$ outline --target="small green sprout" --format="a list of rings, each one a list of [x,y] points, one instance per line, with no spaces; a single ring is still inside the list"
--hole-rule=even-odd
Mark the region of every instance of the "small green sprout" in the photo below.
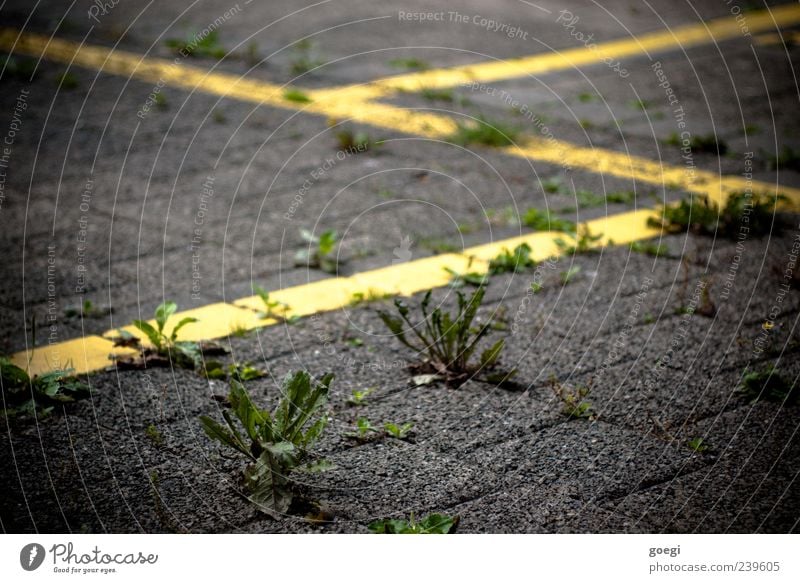
[[[70,368],[60,369],[37,375],[31,378],[25,370],[17,366],[7,356],[0,356],[0,384],[5,402],[5,416],[12,416],[20,414],[45,416],[50,413],[54,406],[70,403],[88,397],[91,393],[89,386],[73,377],[74,369]]]
[[[226,51],[219,41],[218,31],[214,30],[204,36],[197,34],[187,34],[185,38],[181,39],[175,38],[167,39],[164,44],[176,54],[183,57],[205,57],[219,59],[225,57]]]
[[[592,234],[587,226],[583,226],[579,228],[577,233],[565,233],[573,240],[568,242],[563,239],[559,238],[555,240],[555,244],[564,254],[569,255],[589,253],[596,251],[597,247],[596,243],[602,239],[603,233]]]
[[[701,453],[709,449],[709,446],[705,442],[704,438],[700,437],[696,437],[688,441],[688,446],[697,453]]]
[[[586,386],[581,386],[571,387],[561,383],[555,376],[551,376],[548,382],[556,398],[560,400],[562,404],[562,414],[575,419],[589,419],[593,417],[592,404],[586,400],[590,393],[590,388]]]
[[[304,249],[299,250],[295,256],[295,265],[300,266],[306,266],[312,268],[318,268],[325,272],[335,274],[338,269],[338,260],[335,253],[336,247],[339,240],[336,230],[326,230],[318,237],[308,230],[302,229],[301,236],[308,246]]]
[[[280,321],[286,320],[286,315],[290,308],[288,304],[271,298],[269,293],[265,289],[258,285],[254,285],[253,290],[259,297],[261,299],[264,306],[264,311],[259,313],[259,317],[263,319],[274,319]]]
[[[134,320],[133,325],[146,335],[158,355],[175,358],[176,362],[182,366],[193,368],[198,364],[200,357],[200,349],[196,342],[177,341],[178,332],[185,326],[198,321],[195,317],[184,317],[175,325],[168,336],[164,331],[168,319],[178,310],[175,302],[168,301],[161,304],[156,309],[154,315],[156,327],[152,326],[149,322],[142,320]]]
[[[668,253],[668,249],[666,245],[649,242],[645,242],[635,241],[630,244],[630,250],[633,252],[640,253],[656,257],[664,256]]]
[[[459,521],[459,517],[455,516],[451,517],[443,514],[434,513],[417,522],[412,514],[408,520],[400,519],[391,519],[379,520],[371,522],[368,527],[371,532],[377,534],[451,534],[456,531]]]
[[[348,405],[355,406],[362,406],[366,405],[366,399],[375,389],[375,387],[370,387],[363,390],[357,390],[353,391],[351,395],[347,400]]]
[[[773,366],[769,366],[763,371],[751,371],[744,374],[739,388],[740,392],[753,402],[762,400],[787,404],[791,405],[796,403],[800,394],[797,383],[791,383]]]
[[[401,440],[405,440],[408,436],[414,424],[409,422],[399,425],[392,423],[388,422],[384,424],[384,429],[388,436]]]
[[[155,425],[151,423],[147,426],[145,430],[145,434],[156,447],[162,447],[164,440],[163,435]]]
[[[509,146],[517,142],[520,136],[519,128],[497,121],[490,120],[480,115],[475,119],[468,122],[457,122],[457,129],[448,139],[451,143],[462,146],[476,144],[494,147],[500,147]]]
[[[355,431],[344,434],[347,437],[362,442],[367,441],[369,437],[381,432],[374,427],[366,417],[359,417],[356,422]]]
[[[389,65],[395,68],[414,70],[424,70],[429,68],[429,64],[424,60],[411,57],[413,58],[401,58],[390,60]]]
[[[572,265],[569,269],[565,271],[560,273],[560,280],[563,286],[570,284],[574,279],[581,271],[581,267],[578,265]]]
[[[368,304],[393,298],[398,294],[388,292],[384,292],[371,288],[370,288],[365,292],[354,292],[351,296],[349,304],[352,307],[356,307],[361,305]]]
[[[300,90],[295,88],[291,88],[286,90],[283,94],[283,98],[288,101],[299,103],[310,103],[312,100],[307,94]]]

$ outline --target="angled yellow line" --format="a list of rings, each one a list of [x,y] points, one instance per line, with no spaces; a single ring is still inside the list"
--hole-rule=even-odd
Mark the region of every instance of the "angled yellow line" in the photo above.
[[[383,97],[399,91],[414,92],[424,89],[445,88],[475,82],[485,83],[508,79],[550,73],[605,61],[616,62],[623,58],[649,53],[661,52],[679,47],[685,48],[740,37],[744,34],[740,24],[733,15],[700,23],[674,27],[668,30],[647,33],[633,37],[565,50],[554,53],[537,54],[526,57],[417,72],[388,77],[365,83],[336,87],[319,91],[319,98],[332,97],[363,100]],[[800,5],[788,4],[769,9],[747,12],[744,18],[744,24],[750,34],[764,31],[772,31],[776,28],[800,23]]]
[[[569,236],[558,232],[537,232],[509,239],[467,248],[458,254],[452,253],[423,258],[355,274],[349,277],[336,277],[271,292],[269,297],[290,305],[286,316],[305,316],[348,307],[356,292],[367,296],[371,293],[408,295],[447,285],[452,279],[446,268],[458,273],[474,272],[488,273],[488,262],[504,249],[511,249],[525,242],[532,246],[534,259],[540,261],[562,253],[554,241]],[[59,368],[73,368],[77,375],[97,371],[113,365],[110,355],[133,354],[134,350],[115,347],[109,338],[118,335],[117,329],[100,336],[87,336],[37,348],[28,352],[14,354],[11,361],[35,375]],[[277,320],[261,318],[263,304],[258,296],[249,296],[230,303],[217,303],[173,314],[164,329],[168,335],[175,324],[185,317],[197,318],[198,322],[186,325],[179,333],[179,340],[194,341],[227,337],[238,329],[248,330],[277,324]],[[638,210],[605,217],[584,223],[592,233],[605,235],[595,246],[607,244],[611,238],[616,244],[658,236],[659,231],[646,226],[646,217],[659,215],[653,210]],[[145,336],[133,326],[125,326],[125,330],[147,343]]]

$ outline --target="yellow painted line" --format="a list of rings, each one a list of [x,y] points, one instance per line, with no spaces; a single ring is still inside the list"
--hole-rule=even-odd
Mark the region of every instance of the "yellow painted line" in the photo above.
[[[648,33],[629,38],[595,44],[593,48],[583,46],[571,49],[519,58],[424,71],[392,76],[366,83],[339,87],[317,92],[319,98],[333,97],[363,100],[384,97],[399,91],[414,92],[424,89],[448,88],[475,82],[485,83],[527,76],[545,74],[595,64],[605,60],[616,62],[623,58],[665,51],[679,47],[686,48],[742,37],[743,33],[739,23],[733,15],[699,23],[674,27],[668,30]],[[777,27],[790,26],[800,22],[800,7],[796,3],[745,13],[745,23],[749,32],[773,31]]]
[[[488,273],[488,261],[505,249],[511,250],[522,242],[531,245],[534,258],[539,261],[561,254],[554,242],[558,239],[570,240],[567,234],[554,232],[537,232],[518,237],[464,249],[460,254],[451,253],[428,257],[359,273],[349,277],[335,277],[271,292],[269,296],[290,306],[286,316],[304,316],[348,307],[355,293],[368,293],[409,295],[450,284],[452,277],[445,268],[461,273],[471,272]],[[54,369],[72,367],[78,375],[114,366],[110,355],[133,354],[134,350],[115,347],[109,338],[119,335],[117,330],[111,330],[101,336],[88,336],[37,348],[30,352],[20,352],[11,357],[14,363],[28,370],[31,375],[40,374]],[[263,304],[258,296],[251,296],[229,303],[216,303],[174,314],[166,324],[165,333],[170,334],[175,324],[185,317],[197,318],[198,322],[187,325],[180,330],[178,338],[183,341],[208,340],[227,337],[237,329],[250,330],[276,324],[276,320],[262,318]],[[622,213],[584,223],[593,234],[603,233],[604,237],[597,245],[606,244],[612,238],[617,244],[658,236],[659,230],[646,227],[646,217],[660,215],[656,210],[642,210]],[[131,325],[122,328],[147,343],[146,337],[136,328]]]
[[[134,350],[115,347],[109,339],[91,335],[56,343],[46,345],[27,352],[23,351],[12,355],[11,360],[15,365],[28,370],[29,374],[34,375],[58,369],[64,369],[73,368],[76,374],[83,374],[103,369],[111,364],[109,357],[110,353],[125,354],[135,354]]]

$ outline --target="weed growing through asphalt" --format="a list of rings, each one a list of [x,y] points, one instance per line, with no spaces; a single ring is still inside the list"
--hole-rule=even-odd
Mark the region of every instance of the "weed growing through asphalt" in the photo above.
[[[335,230],[326,230],[318,237],[308,230],[302,229],[301,234],[302,239],[307,243],[307,247],[302,249],[298,250],[295,256],[295,265],[321,269],[323,272],[335,274],[338,268],[338,261],[336,255],[336,248],[339,241],[338,235]]]
[[[394,299],[398,316],[380,310],[379,314],[385,325],[400,342],[425,358],[421,364],[415,367],[419,372],[435,374],[450,385],[458,386],[471,377],[495,384],[505,383],[515,374],[517,370],[505,371],[498,369],[497,365],[504,346],[504,339],[499,340],[482,352],[477,362],[472,362],[472,356],[476,352],[480,340],[491,330],[492,317],[473,329],[473,324],[483,300],[486,288],[481,285],[468,299],[458,290],[458,308],[455,314],[451,314],[438,307],[429,312],[432,291],[427,292],[420,305],[421,321],[416,323],[411,320],[409,307],[402,299]]]
[[[502,122],[489,120],[480,114],[476,119],[465,122],[457,122],[457,130],[446,140],[457,145],[464,146],[476,144],[494,147],[508,146],[517,141],[520,135],[518,128]]]
[[[196,34],[187,34],[183,39],[177,38],[173,38],[165,40],[165,45],[178,55],[184,57],[193,57],[221,59],[226,55],[226,49],[220,44],[218,31],[213,31],[202,37]]]
[[[164,439],[162,434],[155,425],[151,423],[145,429],[145,434],[155,447],[160,447],[163,445]]]
[[[355,431],[344,434],[347,437],[353,439],[359,442],[364,443],[370,439],[380,434],[380,430],[374,427],[366,417],[359,417],[356,422]]]
[[[536,268],[536,263],[531,256],[532,250],[530,246],[526,243],[522,243],[515,248],[512,252],[505,248],[494,258],[489,262],[489,274],[496,275],[506,273],[513,273]]]
[[[424,60],[411,57],[413,58],[401,58],[390,60],[388,64],[395,68],[410,70],[424,70],[429,68],[429,64]]]
[[[695,437],[687,442],[689,447],[694,451],[698,453],[701,453],[708,450],[709,446],[705,442],[704,438],[700,437]]]
[[[385,292],[371,288],[370,288],[365,292],[354,292],[351,296],[349,304],[351,307],[355,307],[376,302],[382,301],[393,298],[396,294]]]
[[[154,314],[155,327],[145,320],[134,320],[131,324],[145,334],[154,349],[144,349],[146,361],[150,351],[155,355],[175,361],[178,365],[188,368],[194,368],[200,363],[202,355],[199,345],[194,342],[178,341],[177,336],[180,329],[189,324],[197,322],[196,318],[186,316],[175,325],[168,336],[165,332],[165,327],[168,320],[177,310],[176,302],[167,301],[157,307]]]
[[[91,300],[85,299],[80,306],[70,306],[64,309],[64,314],[65,318],[76,318],[80,317],[85,318],[102,318],[114,312],[110,306],[96,306]]]
[[[776,156],[769,156],[769,169],[772,170],[782,169],[787,170],[792,170],[800,172],[800,152],[788,146],[783,146],[780,153]]]
[[[592,404],[586,400],[590,393],[590,388],[587,386],[578,386],[572,387],[568,385],[561,383],[555,376],[551,376],[548,382],[552,391],[556,397],[562,403],[562,407],[561,411],[563,415],[576,419],[589,419],[593,417]]]
[[[55,405],[71,403],[89,396],[90,392],[88,385],[73,378],[74,369],[70,368],[51,371],[31,378],[25,370],[17,366],[7,356],[0,356],[0,381],[6,417],[25,416],[45,416],[51,413]]]
[[[294,44],[292,48],[290,62],[290,69],[293,74],[298,75],[306,73],[322,65],[324,63],[318,59],[316,53],[316,48],[310,40],[304,39]]]
[[[290,475],[309,458],[309,450],[319,438],[327,422],[325,408],[333,374],[327,374],[317,381],[304,371],[287,374],[284,380],[281,397],[273,412],[256,407],[243,384],[235,380],[231,382],[229,396],[230,410],[223,408],[224,425],[207,416],[200,417],[201,424],[208,437],[244,455],[249,461],[244,471],[244,485],[249,494],[249,499],[263,511],[275,517],[286,513],[289,509],[294,495]],[[307,464],[306,469],[322,469],[322,464]],[[234,416],[239,422],[239,427],[234,422]]]
[[[412,513],[408,520],[402,519],[391,519],[377,520],[370,523],[368,527],[371,532],[377,534],[451,534],[456,531],[459,521],[459,516],[449,516],[442,514],[434,513],[417,522]]]
[[[663,244],[658,244],[651,242],[647,242],[635,241],[630,244],[630,250],[633,252],[640,253],[655,257],[660,257],[665,256],[668,252],[667,246]]]
[[[76,89],[79,85],[78,79],[72,72],[66,71],[60,75],[57,79],[58,84],[61,89],[68,90]]]
[[[361,390],[356,390],[352,392],[350,397],[348,397],[347,401],[348,405],[355,406],[362,406],[366,405],[366,400],[369,395],[375,390],[375,387],[371,387]]]
[[[157,109],[164,110],[169,107],[167,98],[164,94],[159,92],[155,94],[154,101],[155,105]]]
[[[800,396],[796,383],[790,383],[774,366],[770,366],[764,370],[747,372],[743,375],[739,390],[744,396],[752,401],[767,401],[790,404],[795,404]]]
[[[408,438],[413,427],[413,423],[408,422],[401,425],[389,422],[384,424],[384,430],[388,436],[396,439],[403,440]]]
[[[3,80],[8,80],[10,77],[19,81],[28,82],[32,80],[36,72],[37,61],[34,59],[15,56],[5,55],[5,58],[0,57],[0,68],[3,72]]]
[[[259,317],[263,319],[272,319],[290,324],[296,322],[300,316],[286,316],[291,307],[287,303],[272,299],[267,291],[259,285],[254,285],[253,290],[260,298],[264,307],[263,311],[259,313]]]
[[[581,267],[578,265],[573,265],[568,269],[560,273],[560,280],[563,287],[570,284],[581,271]]]
[[[367,151],[371,147],[375,145],[368,133],[361,131],[355,132],[349,128],[345,128],[336,132],[336,136],[338,143],[340,149],[352,153],[359,153]]]
[[[310,103],[312,100],[306,93],[298,89],[294,88],[286,89],[283,94],[283,98],[288,101],[299,103]]]
[[[680,200],[678,204],[663,207],[661,218],[650,217],[647,222],[648,226],[659,228],[671,233],[688,232],[701,235],[718,236],[735,239],[739,236],[745,215],[749,235],[762,236],[779,231],[782,226],[781,220],[775,213],[777,202],[785,200],[783,196],[772,197],[758,194],[732,193],[722,208],[706,196],[691,196]]]
[[[548,231],[571,232],[576,231],[577,227],[575,223],[571,221],[554,217],[550,211],[530,208],[522,215],[521,220],[522,224],[536,231]]]
[[[445,266],[444,270],[450,274],[452,278],[450,282],[451,287],[456,288],[461,288],[467,286],[479,287],[488,285],[489,281],[489,276],[487,274],[476,272],[469,272],[461,273]]]
[[[597,247],[596,243],[603,237],[603,233],[593,234],[587,226],[583,226],[579,228],[577,233],[565,233],[572,239],[569,241],[559,238],[555,240],[555,244],[565,255],[570,255],[590,253],[596,251]]]
[[[254,366],[250,362],[240,363],[233,363],[226,366],[220,362],[215,360],[206,360],[202,368],[202,375],[209,379],[222,380],[229,378],[241,382],[245,382],[266,376],[267,372]]]
[[[693,135],[689,140],[689,146],[692,151],[700,153],[710,153],[722,155],[726,154],[728,150],[728,145],[724,140],[718,139],[716,135],[712,133],[704,135]],[[676,132],[672,132],[664,142],[667,145],[678,147],[684,147],[684,141]]]

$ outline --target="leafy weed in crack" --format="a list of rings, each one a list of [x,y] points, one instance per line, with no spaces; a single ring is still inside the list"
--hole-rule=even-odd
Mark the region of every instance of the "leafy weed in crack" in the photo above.
[[[747,372],[743,375],[739,390],[742,394],[752,402],[765,401],[784,403],[791,405],[796,403],[800,394],[796,383],[791,383],[773,366],[769,366],[765,370]]]
[[[214,360],[206,360],[201,370],[202,374],[208,379],[223,380],[229,377],[242,383],[260,378],[266,376],[267,372],[254,366],[250,362],[240,363],[234,363],[230,364],[226,367],[221,362]]]
[[[0,356],[0,382],[5,410],[1,415],[8,417],[48,416],[55,406],[74,402],[87,397],[91,394],[89,386],[73,377],[74,369],[70,368],[56,370],[35,376],[31,378],[25,370],[17,366],[7,356]]]
[[[555,244],[564,254],[568,255],[583,254],[595,252],[598,249],[596,243],[602,239],[603,233],[593,234],[587,226],[583,226],[579,228],[577,233],[566,233],[572,240],[568,242],[563,239],[559,238],[555,240]]]
[[[143,364],[161,359],[168,359],[168,362],[174,362],[180,366],[191,369],[199,365],[202,358],[201,349],[197,342],[178,341],[177,336],[181,328],[198,320],[192,317],[184,317],[173,328],[168,336],[165,332],[165,327],[168,320],[177,310],[177,303],[169,301],[165,301],[157,307],[154,314],[155,326],[144,320],[134,320],[131,324],[146,335],[153,348],[142,348]],[[127,363],[127,359],[118,359],[118,364]]]
[[[379,436],[380,430],[374,427],[366,417],[359,417],[356,422],[355,430],[345,434],[345,437],[356,440],[360,443],[365,443],[371,439]]]
[[[494,258],[489,262],[489,274],[496,275],[506,273],[515,273],[526,270],[536,268],[536,263],[531,256],[532,250],[530,246],[526,243],[522,243],[515,248],[512,252],[505,248]]]
[[[311,103],[312,99],[304,92],[298,89],[294,88],[290,88],[283,92],[283,97],[285,100],[297,103]]]
[[[368,526],[369,530],[375,534],[452,534],[456,531],[459,521],[459,516],[450,516],[442,514],[434,513],[417,522],[412,513],[409,519],[386,519],[373,521]]]
[[[155,447],[160,447],[163,445],[164,441],[163,435],[155,425],[151,423],[145,429],[145,434]]]
[[[779,154],[770,156],[768,162],[768,166],[770,170],[779,170],[777,169],[790,170],[800,172],[800,152],[799,152],[788,146],[783,146]]]
[[[187,34],[183,39],[177,38],[173,38],[165,40],[165,45],[174,53],[183,57],[192,57],[220,59],[225,57],[227,50],[220,44],[218,31],[214,30],[204,36],[197,34]]]
[[[307,243],[307,247],[296,252],[295,261],[295,266],[306,266],[310,268],[317,268],[327,273],[335,274],[338,270],[339,262],[336,256],[336,248],[339,241],[338,235],[336,231],[331,229],[323,231],[319,237],[307,230],[301,229],[301,238]]]
[[[370,288],[365,292],[354,292],[351,296],[349,304],[350,307],[356,307],[377,302],[385,301],[385,300],[390,299],[396,296],[396,294],[385,292],[371,288]]]
[[[748,235],[761,236],[780,231],[783,225],[782,221],[775,211],[777,203],[786,199],[780,195],[774,197],[760,194],[732,193],[722,209],[706,196],[692,196],[681,199],[677,205],[663,207],[661,218],[650,217],[647,222],[648,226],[661,229],[670,233],[691,232],[698,235],[719,236],[735,239],[740,235],[743,220],[747,221]]]
[[[521,217],[522,224],[536,231],[575,232],[577,228],[576,224],[571,221],[554,217],[550,211],[546,210],[541,210],[534,208],[530,208]]]
[[[457,122],[457,129],[447,140],[455,145],[465,146],[476,144],[494,147],[502,147],[511,145],[519,140],[520,132],[518,128],[502,122],[490,120],[480,114],[476,119],[465,122]]]
[[[351,395],[347,400],[347,404],[351,406],[365,406],[367,397],[375,390],[375,387],[371,387],[361,390],[357,390],[353,391]]]
[[[423,320],[415,324],[409,317],[410,309],[404,301],[395,298],[395,304],[399,317],[380,310],[380,316],[386,326],[400,342],[420,355],[425,355],[424,361],[415,367],[419,372],[436,374],[448,384],[458,387],[471,377],[498,385],[508,383],[517,370],[501,371],[497,366],[505,342],[502,338],[482,352],[476,364],[471,358],[477,349],[479,342],[491,329],[492,318],[473,329],[473,324],[483,300],[486,288],[481,286],[467,299],[461,291],[456,291],[458,298],[458,308],[454,316],[438,307],[429,312],[432,291],[427,292],[420,305]],[[407,333],[413,334],[413,338],[407,337]]]
[[[276,518],[288,512],[294,496],[293,483],[289,475],[309,458],[309,450],[319,438],[327,422],[325,408],[333,374],[327,374],[317,381],[304,371],[287,374],[283,384],[281,398],[273,412],[257,407],[242,384],[235,380],[231,382],[229,398],[231,410],[223,409],[224,426],[206,415],[199,418],[208,437],[244,455],[249,462],[243,473],[245,487],[251,501],[262,511]],[[316,470],[324,468],[323,464],[307,464],[305,469]],[[234,422],[234,416],[239,420],[239,428]]]
[[[654,257],[661,257],[667,255],[668,249],[666,245],[649,242],[634,241],[630,245],[630,250],[636,253],[640,253]]]
[[[291,324],[299,320],[299,316],[286,316],[291,308],[287,303],[272,299],[267,291],[259,285],[253,285],[253,292],[259,296],[265,309],[259,313],[259,317],[263,319],[273,319],[277,321]]]
[[[693,152],[702,153],[709,153],[723,155],[728,152],[728,145],[724,140],[718,139],[715,134],[712,133],[704,135],[692,135],[689,141],[688,145]],[[664,140],[664,144],[669,146],[682,147],[686,146],[685,142],[675,131]]]
[[[413,427],[413,423],[408,422],[401,425],[389,422],[384,424],[384,430],[387,436],[400,440],[405,440],[411,437],[411,431]]]
[[[488,274],[476,272],[472,272],[460,273],[450,268],[446,267],[443,269],[452,276],[450,283],[451,287],[458,289],[467,286],[479,287],[488,285],[489,281],[489,277]]]
[[[421,59],[410,57],[412,58],[405,58],[391,59],[388,63],[391,67],[409,70],[425,70],[430,67],[429,63]]]
[[[308,39],[303,39],[294,44],[292,48],[292,54],[290,60],[290,69],[293,74],[300,75],[308,72],[324,64],[317,56],[317,51],[315,45]]]
[[[66,71],[57,77],[57,83],[60,88],[66,90],[71,90],[75,89],[79,86],[79,82],[77,77],[73,73]]]
[[[578,265],[573,265],[568,269],[560,273],[560,280],[563,287],[570,284],[581,271],[581,267]]]
[[[708,450],[709,446],[705,442],[704,438],[700,437],[696,437],[688,440],[687,445],[694,451],[698,453],[702,453]]]
[[[590,419],[594,418],[594,414],[592,410],[592,404],[586,400],[590,393],[590,386],[578,386],[572,387],[562,383],[554,376],[551,376],[548,383],[552,391],[556,397],[562,404],[561,414],[574,419]]]
[[[111,306],[96,306],[90,299],[85,299],[80,306],[70,306],[64,309],[64,314],[65,318],[80,318],[78,317],[95,319],[102,318],[114,312]]]

